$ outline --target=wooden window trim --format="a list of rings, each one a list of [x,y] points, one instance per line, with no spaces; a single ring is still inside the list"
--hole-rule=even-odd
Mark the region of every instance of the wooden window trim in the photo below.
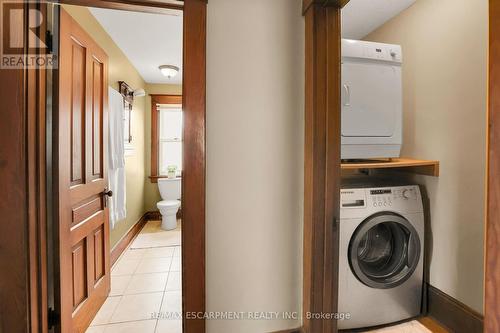
[[[156,106],[158,104],[177,104],[182,105],[182,95],[150,94],[151,100],[151,174],[149,178],[152,183],[157,183],[158,179],[167,177],[159,174],[159,141],[158,114]]]

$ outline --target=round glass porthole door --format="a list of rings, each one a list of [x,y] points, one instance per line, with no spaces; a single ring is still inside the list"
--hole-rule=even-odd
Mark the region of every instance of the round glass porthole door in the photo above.
[[[421,247],[418,235],[414,227],[402,216],[390,213],[385,213],[370,216],[356,229],[350,241],[349,248],[349,262],[354,275],[363,283],[369,287],[383,289],[393,288],[405,282],[415,270],[419,262]]]

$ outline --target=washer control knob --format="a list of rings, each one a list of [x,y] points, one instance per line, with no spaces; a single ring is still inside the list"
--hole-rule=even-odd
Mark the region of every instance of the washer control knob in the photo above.
[[[413,196],[413,194],[411,190],[407,189],[406,189],[402,191],[402,197],[407,200],[412,198]]]

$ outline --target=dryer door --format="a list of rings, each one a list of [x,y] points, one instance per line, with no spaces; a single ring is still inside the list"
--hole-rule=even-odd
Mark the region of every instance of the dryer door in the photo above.
[[[349,261],[353,274],[364,284],[373,288],[384,289],[393,288],[405,282],[415,270],[419,261],[421,250],[421,242],[415,229],[408,220],[401,216],[390,212],[385,212],[373,215],[360,224],[354,233],[349,244]]]
[[[383,63],[351,61],[344,60],[342,67],[342,103],[341,132],[343,137],[392,137],[401,118],[402,106],[402,87],[401,66]]]

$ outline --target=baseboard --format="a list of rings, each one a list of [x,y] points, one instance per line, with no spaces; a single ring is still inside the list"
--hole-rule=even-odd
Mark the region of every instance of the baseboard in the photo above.
[[[426,317],[422,317],[418,318],[418,321],[429,330],[433,333],[449,333],[449,330],[445,328],[434,319],[428,316],[424,316]]]
[[[452,332],[461,333],[483,333],[483,316],[462,303],[436,288],[428,284],[428,315]]]
[[[157,221],[162,219],[162,217],[159,211],[151,211],[146,213],[147,215],[147,219],[150,221],[154,220]],[[182,209],[179,209],[176,216],[178,220],[182,218]]]
[[[116,262],[120,256],[135,238],[137,236],[148,220],[152,220],[148,216],[153,212],[146,212],[128,231],[118,242],[112,249],[110,254],[111,266],[113,266]]]
[[[157,221],[162,219],[161,215],[159,211],[150,211],[146,213],[146,217],[148,221]]]
[[[296,328],[294,329],[283,330],[272,332],[273,333],[302,333],[304,332],[302,328]]]

